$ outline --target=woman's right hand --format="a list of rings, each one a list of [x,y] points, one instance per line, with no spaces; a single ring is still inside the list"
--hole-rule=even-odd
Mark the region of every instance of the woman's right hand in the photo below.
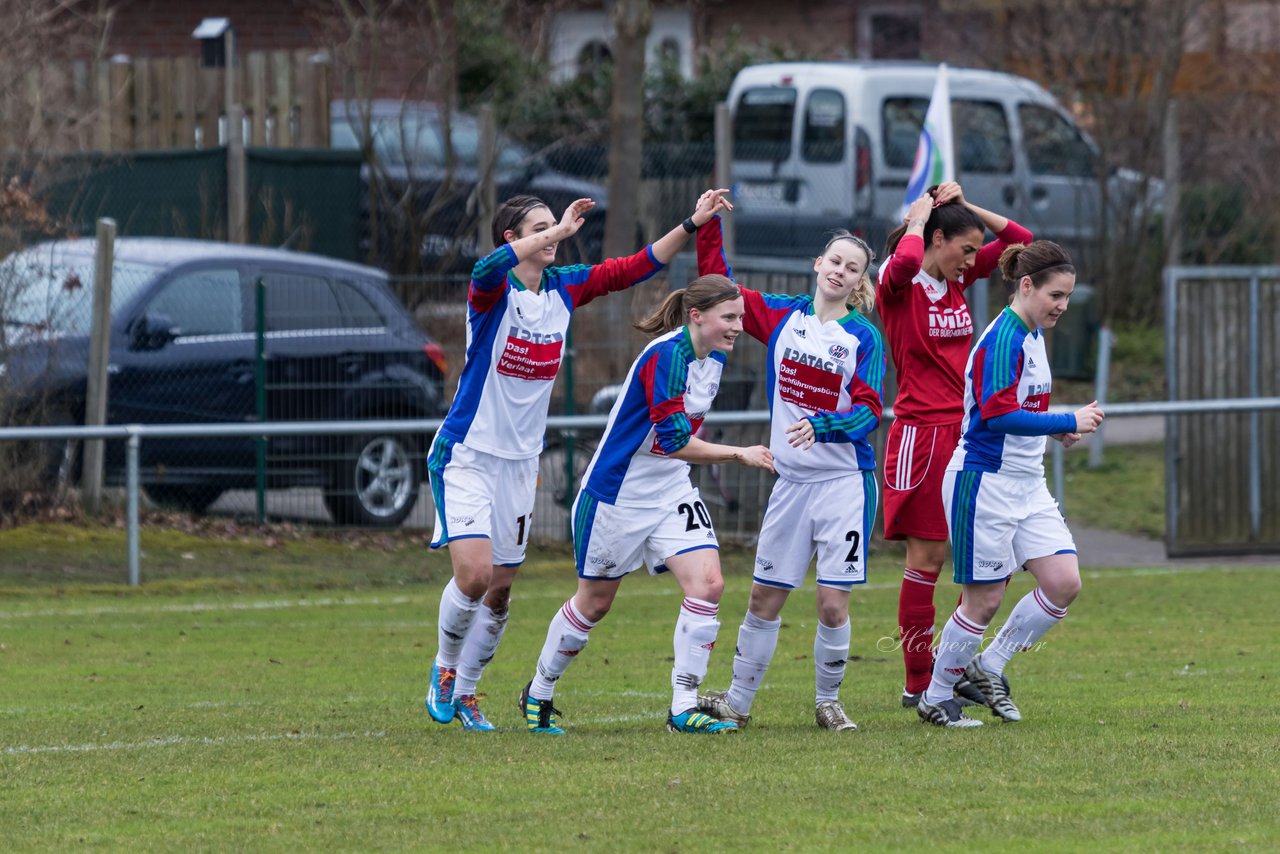
[[[739,462],[747,466],[765,469],[771,473],[775,473],[773,465],[773,456],[768,447],[761,445],[739,448],[737,457]]]
[[[565,236],[571,236],[577,233],[583,224],[585,214],[595,207],[595,201],[589,198],[576,199],[565,210],[559,224],[561,228],[566,230]]]
[[[905,221],[909,229],[913,223],[919,223],[922,230],[928,219],[934,205],[933,198],[926,194],[916,200],[909,206],[906,214]]]
[[[730,191],[726,187],[717,189],[709,189],[700,196],[695,206],[691,219],[698,228],[704,225],[717,215],[723,211],[733,211],[733,206],[727,197]]]
[[[966,204],[961,187],[956,181],[941,183],[934,192],[934,206],[939,206],[954,202],[960,204]]]
[[[1075,433],[1084,434],[1095,432],[1105,417],[1105,415],[1096,400],[1078,410],[1075,412],[1076,426]]]

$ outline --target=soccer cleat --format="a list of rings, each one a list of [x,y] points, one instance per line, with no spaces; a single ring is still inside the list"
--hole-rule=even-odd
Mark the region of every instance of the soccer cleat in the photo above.
[[[982,693],[965,675],[954,686],[954,696],[961,706],[986,705],[986,699]]]
[[[457,719],[461,722],[464,730],[483,732],[495,731],[496,727],[490,722],[479,708],[475,695],[456,696],[454,705]]]
[[[712,692],[697,696],[696,710],[723,721],[733,722],[738,728],[743,728],[750,722],[750,715],[738,713],[730,704],[728,700],[728,690],[724,691]]]
[[[995,676],[980,666],[977,656],[966,666],[965,677],[983,696],[985,705],[989,707],[994,715],[1008,722],[1016,722],[1021,720],[1021,713],[1011,699],[1008,679],[1002,674]]]
[[[979,727],[983,725],[981,721],[969,718],[964,715],[958,702],[954,699],[949,699],[935,705],[929,703],[922,697],[917,708],[919,716],[923,722],[937,726],[951,728],[966,728]]]
[[[428,689],[425,701],[426,707],[432,719],[441,724],[448,724],[455,718],[455,707],[453,695],[453,689],[456,677],[456,670],[452,668],[442,668],[433,662]]]
[[[535,734],[552,735],[559,735],[566,734],[564,730],[558,726],[554,716],[562,713],[554,707],[551,700],[540,700],[529,696],[531,681],[522,690],[519,701],[519,707],[524,717],[528,731]]]
[[[707,734],[724,734],[737,732],[739,728],[737,723],[731,721],[719,720],[705,713],[699,712],[695,707],[678,714],[668,713],[667,729],[671,732],[698,733]]]
[[[961,707],[978,705],[985,706],[986,702],[982,694],[963,676],[956,684],[954,688],[954,697]],[[910,693],[904,690],[901,700],[903,708],[916,709],[925,692]]]
[[[834,731],[856,731],[859,727],[847,715],[841,703],[835,700],[825,700],[817,704],[815,716],[817,725],[824,729]]]

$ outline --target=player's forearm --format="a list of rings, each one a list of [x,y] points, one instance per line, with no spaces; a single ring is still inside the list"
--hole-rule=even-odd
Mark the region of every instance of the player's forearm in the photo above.
[[[691,437],[686,445],[669,455],[674,458],[694,464],[712,464],[742,461],[744,449],[734,446],[712,443],[703,440],[696,437]]]

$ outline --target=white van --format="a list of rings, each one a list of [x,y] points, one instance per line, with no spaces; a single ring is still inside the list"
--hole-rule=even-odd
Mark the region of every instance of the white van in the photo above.
[[[842,227],[866,237],[879,254],[886,235],[896,225],[937,71],[933,64],[888,61],[772,63],[745,67],[737,76],[728,95],[733,117],[734,216],[739,254],[814,257],[825,244],[825,232]],[[1096,147],[1048,92],[1028,79],[1002,73],[962,68],[948,68],[957,177],[971,202],[1013,218],[1041,237],[1054,238],[1085,257],[1097,236],[1100,191]]]

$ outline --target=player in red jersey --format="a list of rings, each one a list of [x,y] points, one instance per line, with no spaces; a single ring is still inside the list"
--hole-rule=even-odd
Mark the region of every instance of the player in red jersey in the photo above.
[[[964,292],[975,280],[990,276],[1008,244],[1032,242],[1034,235],[1014,221],[966,202],[959,184],[950,182],[934,187],[909,207],[905,223],[888,236],[875,297],[897,373],[898,391],[893,407],[895,417],[886,442],[883,498],[886,539],[907,541],[906,565],[899,603],[899,627],[906,671],[903,705],[915,708],[930,679],[933,658],[931,646],[935,614],[932,594],[947,551],[948,530],[941,495],[942,476],[958,441],[963,412],[964,370],[974,329]],[[982,246],[984,229],[990,229],[998,238]]]

